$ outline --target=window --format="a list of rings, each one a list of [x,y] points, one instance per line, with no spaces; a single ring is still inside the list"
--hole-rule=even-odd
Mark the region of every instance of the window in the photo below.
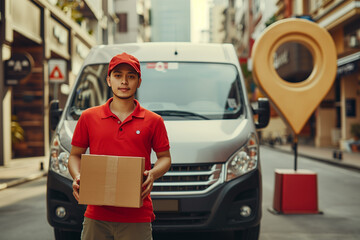
[[[117,13],[117,17],[119,18],[118,28],[119,32],[124,33],[128,32],[128,23],[127,18],[128,20],[128,14],[126,13]]]
[[[355,20],[344,27],[344,47],[346,51],[351,51],[356,49],[360,49],[360,22],[359,20]]]
[[[186,119],[191,120],[212,119],[237,119],[243,112],[243,99],[239,75],[235,66],[228,64],[204,63],[172,62],[149,62],[145,63],[141,63],[142,74],[143,78],[141,85],[137,92],[137,97],[144,108],[157,112],[167,120],[182,120]]]
[[[170,62],[146,62],[141,63],[142,79],[141,87],[137,90],[136,97],[142,106],[161,115],[167,120],[199,120],[208,119],[212,120],[225,119],[235,119],[242,115],[244,110],[243,98],[240,81],[240,77],[235,66],[228,64],[204,63]],[[105,103],[108,98],[112,96],[112,92],[106,83],[108,64],[101,64],[86,66],[81,74],[76,86],[75,94],[74,94],[68,114],[68,119],[78,119],[82,111],[90,107],[97,106]]]
[[[103,65],[94,65],[86,66],[81,74],[80,79],[76,87],[76,92],[72,100],[72,105],[69,112],[70,116],[74,119],[77,120],[84,109],[100,105],[105,103],[108,98],[111,97],[111,91],[108,87],[106,82],[107,70],[108,65]]]

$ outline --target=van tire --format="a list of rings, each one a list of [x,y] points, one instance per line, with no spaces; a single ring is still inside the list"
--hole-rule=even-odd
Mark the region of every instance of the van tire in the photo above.
[[[54,230],[55,238],[57,240],[80,240],[81,238],[81,232],[65,231],[58,229],[55,228]]]
[[[239,240],[258,240],[259,238],[260,228],[260,224],[256,226],[251,228],[239,231],[234,231],[234,239]]]

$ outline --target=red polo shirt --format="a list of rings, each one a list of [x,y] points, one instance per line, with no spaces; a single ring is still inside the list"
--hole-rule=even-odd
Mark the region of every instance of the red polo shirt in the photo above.
[[[163,119],[158,115],[141,107],[138,101],[135,100],[136,107],[133,113],[122,122],[118,118],[117,116],[110,111],[110,104],[113,99],[111,98],[103,105],[87,109],[81,115],[77,123],[72,140],[72,145],[84,148],[89,148],[90,154],[141,157],[145,157],[145,169],[150,171],[151,167],[150,155],[152,149],[156,152],[160,152],[169,150],[169,142]],[[155,217],[150,196],[149,194],[144,200],[142,208],[129,208],[106,206],[100,206],[88,205],[85,214],[86,217],[98,220],[114,222],[149,222],[153,221]]]

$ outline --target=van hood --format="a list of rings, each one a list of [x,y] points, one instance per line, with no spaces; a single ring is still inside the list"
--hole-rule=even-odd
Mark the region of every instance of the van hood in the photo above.
[[[165,123],[170,143],[170,151],[173,164],[191,164],[195,163],[224,162],[242,146],[247,142],[247,140],[251,133],[255,131],[251,122],[243,118],[232,120],[213,120],[177,121],[165,121]],[[59,133],[60,135],[60,141],[62,145],[66,150],[70,151],[71,147],[71,140],[76,125],[76,121],[68,121],[66,120]],[[153,164],[156,160],[156,156],[153,152],[151,159]]]
[[[253,128],[248,120],[244,119],[238,119],[234,120],[219,120],[197,121],[165,121],[165,123],[170,143],[170,151],[172,159],[172,163],[177,164],[220,162],[224,162],[242,146],[245,144],[250,133]],[[152,162],[156,161],[156,157],[152,157]]]

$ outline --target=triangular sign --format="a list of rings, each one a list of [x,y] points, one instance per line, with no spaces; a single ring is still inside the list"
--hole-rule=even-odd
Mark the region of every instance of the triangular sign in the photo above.
[[[55,65],[50,75],[50,79],[56,79],[60,80],[64,79],[64,77],[59,68],[57,65]]]

